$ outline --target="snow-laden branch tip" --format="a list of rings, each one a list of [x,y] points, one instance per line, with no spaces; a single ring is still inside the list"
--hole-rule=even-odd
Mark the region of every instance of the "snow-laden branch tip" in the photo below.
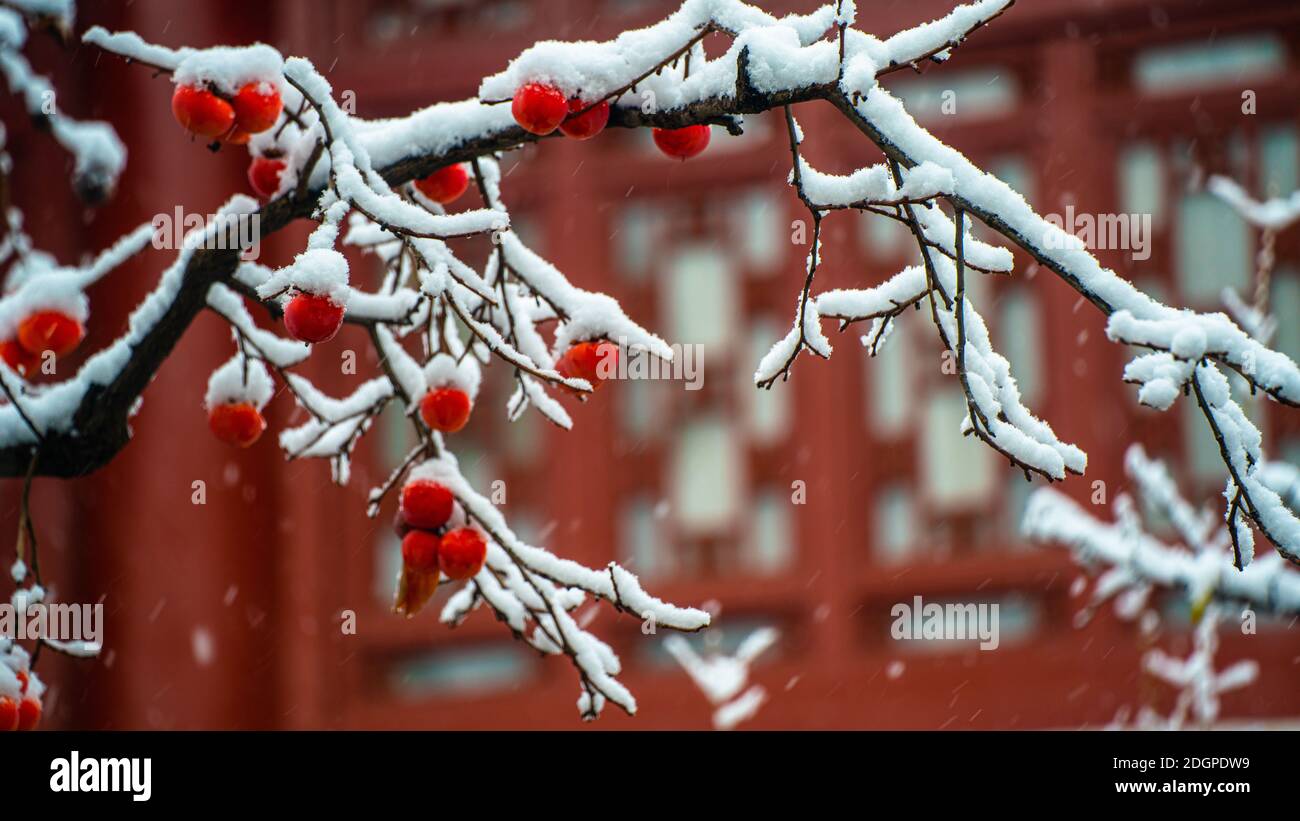
[[[1106,521],[1054,489],[1043,487],[1029,496],[1022,526],[1024,534],[1035,541],[1066,544],[1082,562],[1105,570],[1095,592],[1100,601],[1135,586],[1155,586],[1183,592],[1197,608],[1209,601],[1242,602],[1263,612],[1300,614],[1300,573],[1277,553],[1269,554],[1239,571],[1235,565],[1228,525],[1208,510],[1193,507],[1179,493],[1163,463],[1149,458],[1139,445],[1133,445],[1126,454],[1125,468],[1143,500],[1170,520],[1180,541],[1169,544],[1145,531],[1138,517],[1135,504],[1124,495],[1117,498],[1118,521]],[[1283,489],[1296,478],[1292,466],[1278,464],[1265,469],[1262,474]]]

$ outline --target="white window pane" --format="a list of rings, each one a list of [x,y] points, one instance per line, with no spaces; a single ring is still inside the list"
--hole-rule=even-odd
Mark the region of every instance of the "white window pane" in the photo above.
[[[1143,278],[1135,280],[1134,284],[1141,292],[1166,305],[1171,304],[1171,297],[1168,289],[1162,281],[1151,278]],[[1150,352],[1149,349],[1145,352]]]
[[[1149,93],[1173,93],[1199,87],[1234,85],[1244,80],[1279,74],[1285,70],[1287,57],[1284,43],[1276,36],[1234,37],[1146,50],[1139,55],[1134,66],[1136,83],[1140,89]]]
[[[1005,114],[1014,109],[1017,101],[1018,91],[1015,79],[1009,72],[994,69],[946,73],[943,78],[927,78],[899,80],[890,86],[891,93],[902,99],[909,112],[918,119],[931,121],[946,116],[957,118],[988,118]]]
[[[1011,371],[1026,404],[1032,406],[1041,395],[1042,375],[1042,331],[1037,301],[1021,289],[1014,289],[1000,302],[999,347],[1011,364]]]
[[[728,211],[731,220],[737,249],[748,266],[757,272],[767,274],[779,271],[785,255],[784,251],[790,235],[788,222],[784,219],[785,212],[781,202],[772,190],[760,190],[746,195]]]
[[[1217,302],[1224,287],[1241,291],[1248,284],[1252,242],[1249,227],[1229,206],[1213,195],[1202,191],[1183,196],[1180,204],[1176,246],[1176,263],[1184,296],[1190,302]]]
[[[639,496],[623,507],[620,518],[620,548],[621,556],[629,570],[644,579],[657,579],[671,574],[673,565],[672,547],[666,543],[660,528],[660,520],[656,515],[656,506],[647,497]]]
[[[516,645],[502,645],[467,648],[447,648],[413,657],[398,664],[390,672],[391,687],[404,697],[413,698],[437,694],[471,694],[477,696],[487,692],[516,689],[533,676],[534,660]]]
[[[780,440],[786,433],[789,423],[789,401],[791,394],[789,386],[778,383],[770,389],[761,389],[756,387],[749,367],[738,368],[738,386],[747,412],[748,430],[751,439],[762,444],[771,444]],[[784,331],[773,318],[765,317],[754,322],[751,326],[749,337],[749,354],[744,364],[748,366],[758,363]]]
[[[667,404],[667,391],[682,390],[682,382],[642,379],[627,379],[619,382],[617,402],[624,431],[636,439],[655,439],[661,431],[662,414]]]
[[[893,639],[893,620],[887,623],[887,631],[892,646],[903,652],[921,654],[941,654],[963,652],[980,646],[982,629],[991,638],[994,625],[999,647],[1024,641],[1036,632],[1042,620],[1042,606],[1036,599],[1015,593],[991,598],[975,596],[942,599],[926,597],[922,599],[923,612],[933,604],[943,609],[946,615],[950,606],[964,609],[952,611],[951,623],[945,618],[945,626],[956,635],[959,628],[968,637],[963,639],[952,638],[921,640]],[[904,599],[902,603],[910,608],[914,606],[914,600]],[[995,623],[992,608],[995,604],[998,609]],[[973,604],[976,610],[966,609]],[[984,621],[980,621],[981,608]]]
[[[1279,320],[1276,335],[1276,344],[1279,351],[1300,363],[1300,272],[1293,268],[1279,268],[1273,275],[1271,294],[1271,314]]]
[[[1160,153],[1154,146],[1144,143],[1130,145],[1123,149],[1120,159],[1120,200],[1122,213],[1131,214],[1151,214],[1154,222],[1159,222],[1163,209],[1164,180]]]
[[[615,262],[620,272],[632,280],[641,280],[648,271],[662,226],[662,209],[646,203],[633,203],[620,210],[615,221],[615,233],[613,238]]]
[[[967,410],[964,396],[959,388],[935,392],[925,407],[923,436],[920,444],[923,485],[927,502],[940,509],[970,508],[987,501],[994,482],[994,465],[991,449],[973,436],[963,436],[959,428]]]
[[[1261,189],[1267,197],[1285,197],[1300,188],[1300,140],[1294,127],[1288,126],[1266,130],[1261,138]]]
[[[894,259],[908,252],[912,245],[912,238],[907,226],[896,220],[875,214],[862,213],[858,216],[862,243],[867,253],[876,259]]]
[[[1279,449],[1280,459],[1285,463],[1293,465],[1300,465],[1300,437],[1293,437],[1285,443]]]
[[[1032,548],[1036,545],[1031,541],[1020,537],[1021,527],[1028,498],[1034,490],[1042,485],[1036,481],[1026,481],[1022,472],[1008,470],[1007,489],[1005,496],[1006,512],[1005,528],[1004,532],[1013,546],[1024,548]]]
[[[1183,409],[1184,441],[1189,466],[1193,474],[1199,479],[1211,480],[1226,477],[1227,469],[1222,461],[1217,442],[1209,428],[1209,426],[1194,397],[1184,397],[1180,403]]]
[[[515,503],[508,513],[510,527],[518,538],[527,544],[542,546],[553,531],[553,522],[551,528],[540,526],[538,518],[532,511],[522,509]]]
[[[1018,192],[1029,202],[1033,203],[1035,193],[1033,172],[1029,165],[1021,158],[1017,156],[1008,155],[996,158],[989,163],[988,169],[992,174]]]
[[[491,482],[500,477],[490,452],[468,441],[462,442],[458,440],[456,450],[458,461],[462,474],[472,487],[481,493],[487,494],[490,490]]]
[[[873,429],[881,436],[896,436],[905,433],[910,426],[914,396],[911,363],[914,357],[910,323],[906,322],[906,313],[902,322],[892,329],[891,334],[875,357],[871,357],[867,348],[862,353],[866,369],[867,404]]]
[[[537,253],[545,256],[547,247],[546,234],[541,223],[533,217],[523,215],[517,216],[511,213],[510,220],[510,230],[526,245]]]
[[[754,513],[743,563],[748,569],[763,574],[774,574],[788,567],[794,554],[793,531],[790,514],[792,502],[790,493],[777,489],[767,489],[757,494],[754,504]]]
[[[373,594],[377,601],[387,606],[392,604],[398,578],[403,562],[401,554],[400,539],[388,528],[379,529],[380,537],[374,549],[374,563]]]
[[[739,506],[738,495],[741,471],[740,456],[732,426],[722,419],[710,416],[692,420],[683,427],[674,450],[671,471],[671,489],[674,509],[682,526],[693,531],[715,531],[727,528],[735,519]]]
[[[916,548],[916,526],[912,493],[905,485],[894,485],[884,489],[876,496],[873,526],[873,549],[878,560],[887,563],[901,562],[910,556]]]
[[[518,464],[527,465],[533,464],[542,456],[543,440],[543,425],[548,424],[536,410],[530,408],[518,419],[513,422],[508,422],[505,434],[506,448],[511,460]]]
[[[702,344],[713,350],[724,350],[735,332],[737,300],[733,271],[725,255],[716,246],[698,245],[686,249],[677,254],[669,264],[666,292],[668,322],[672,335],[669,342]]]

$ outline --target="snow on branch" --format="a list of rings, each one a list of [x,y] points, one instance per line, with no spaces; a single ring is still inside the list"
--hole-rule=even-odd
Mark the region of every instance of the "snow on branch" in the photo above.
[[[1292,614],[1300,613],[1300,574],[1278,554],[1271,554],[1238,571],[1235,564],[1228,525],[1209,511],[1192,507],[1179,494],[1162,462],[1148,458],[1140,446],[1132,445],[1126,455],[1125,468],[1143,500],[1170,519],[1181,542],[1170,545],[1144,531],[1132,500],[1126,496],[1116,497],[1120,520],[1105,522],[1064,495],[1051,488],[1039,488],[1029,497],[1022,526],[1024,534],[1035,541],[1063,543],[1073,549],[1081,562],[1106,569],[1096,590],[1103,599],[1135,586],[1151,585],[1181,591],[1199,608],[1211,599],[1244,603],[1265,612]],[[1292,477],[1287,465],[1265,472],[1277,475],[1279,484]]]
[[[11,93],[20,98],[33,121],[46,128],[56,141],[73,156],[73,188],[81,199],[91,205],[97,205],[110,197],[125,166],[126,150],[112,128],[105,122],[75,120],[64,113],[56,104],[56,91],[47,78],[36,73],[21,52],[32,28],[47,27],[65,40],[72,24],[73,8],[71,0],[60,2],[11,2],[0,8],[0,70]]]
[[[647,594],[633,575],[613,562],[603,570],[594,570],[522,542],[508,527],[503,516],[490,501],[473,490],[461,474],[453,456],[445,452],[441,457],[427,461],[410,472],[412,477],[436,480],[451,490],[467,520],[479,524],[491,539],[486,563],[469,586],[448,602],[441,620],[455,625],[482,600],[492,607],[515,633],[543,652],[569,655],[580,675],[582,691],[578,706],[584,718],[596,718],[605,703],[610,701],[631,714],[637,710],[634,696],[616,680],[621,665],[608,646],[576,622],[570,612],[583,601],[583,593],[598,597],[643,620],[677,630],[694,631],[709,626],[709,615],[701,610],[676,607]]]
[[[628,91],[651,92],[658,106],[687,113],[736,114],[782,106],[786,111],[795,166],[790,179],[813,218],[813,240],[791,329],[758,364],[754,382],[766,388],[788,377],[801,350],[828,357],[832,346],[819,329],[820,307],[810,290],[821,257],[820,222],[829,211],[859,205],[866,211],[890,211],[910,227],[922,252],[933,323],[949,349],[962,361],[959,370],[971,413],[964,427],[1025,471],[1056,480],[1087,465],[1081,450],[1056,440],[1049,427],[1023,409],[1013,382],[994,352],[982,349],[978,314],[956,292],[966,268],[964,218],[975,217],[1036,258],[1111,317],[1107,334],[1118,343],[1146,346],[1181,359],[1209,359],[1236,370],[1256,389],[1285,404],[1300,404],[1300,370],[1288,357],[1267,348],[1220,314],[1199,314],[1170,308],[1145,295],[1038,214],[1016,192],[925,131],[890,93],[877,84],[877,77],[901,64],[943,54],[976,28],[1005,11],[1010,2],[983,2],[961,7],[946,18],[883,41],[837,24],[830,35],[809,40],[807,27],[740,13],[735,2],[687,3],[664,22],[605,43],[540,44],[524,52],[506,71],[485,80],[479,91],[485,97],[499,96],[528,77],[542,78],[583,99],[611,99],[616,111],[635,102]],[[894,187],[886,187],[880,171],[867,168],[840,179],[814,173],[800,158],[802,136],[788,106],[809,99],[829,99],[890,158]],[[1300,555],[1292,521],[1280,513],[1249,475],[1248,437],[1232,436],[1229,399],[1201,407],[1216,435],[1226,431],[1224,459],[1236,475],[1237,498],[1229,503],[1229,517],[1250,519],[1289,556]],[[733,34],[733,45],[724,55],[642,79],[646,52],[674,54],[698,32],[709,28]],[[949,222],[937,203],[947,202],[958,224],[945,240],[937,221]],[[1245,564],[1250,552],[1241,531],[1239,555]],[[923,203],[912,203],[909,191],[931,196]],[[870,311],[879,332],[885,327],[879,311]],[[925,182],[907,180],[914,169]],[[950,263],[960,273],[945,278]]]
[[[664,647],[686,672],[693,682],[715,708],[712,718],[715,729],[729,730],[754,716],[767,699],[766,690],[760,685],[754,685],[746,689],[750,675],[750,668],[756,659],[776,642],[781,634],[776,628],[763,627],[754,631],[741,641],[734,654],[710,653],[703,657],[681,636],[669,636],[664,641]]]
[[[594,716],[607,701],[631,711],[636,703],[617,681],[618,662],[607,645],[577,626],[571,614],[582,593],[679,630],[707,626],[707,615],[658,602],[618,565],[595,571],[517,541],[499,514],[461,478],[445,438],[462,424],[476,398],[480,367],[502,362],[517,382],[505,409],[512,420],[532,406],[561,428],[574,424],[553,392],[589,397],[599,384],[570,360],[573,351],[619,345],[668,360],[672,348],[628,317],[613,298],[577,288],[512,232],[498,162],[502,153],[543,138],[520,127],[505,102],[529,84],[548,83],[578,118],[607,102],[609,126],[675,128],[716,124],[738,134],[747,114],[782,109],[790,136],[793,185],[815,226],[791,330],[759,364],[754,380],[765,388],[788,376],[802,350],[827,358],[833,351],[820,320],[872,321],[872,353],[907,306],[923,307],[956,367],[969,411],[962,432],[978,437],[1022,471],[1055,480],[1084,471],[1087,457],[1025,408],[1006,359],[993,349],[985,323],[966,290],[966,276],[1011,273],[1012,251],[969,235],[976,218],[1031,255],[1109,316],[1111,339],[1153,349],[1130,368],[1146,400],[1167,408],[1181,390],[1193,395],[1217,436],[1232,478],[1227,519],[1239,566],[1250,561],[1250,520],[1289,557],[1300,555],[1296,522],[1263,474],[1258,433],[1233,401],[1219,367],[1229,367],[1274,401],[1300,405],[1300,369],[1220,315],[1174,310],[1141,293],[1033,211],[1024,198],[922,129],[877,79],[896,70],[945,60],[969,34],[1005,12],[1013,0],[982,0],[958,6],[943,18],[882,39],[857,29],[856,3],[836,0],[810,12],[778,18],[742,0],[687,0],[663,21],[604,42],[538,43],[480,84],[478,99],[439,104],[396,118],[368,122],[342,110],[327,80],[307,59],[285,58],[268,46],[176,50],[94,27],[83,40],[172,77],[178,95],[211,95],[216,110],[239,94],[274,103],[273,118],[255,128],[220,124],[209,137],[279,166],[265,206],[236,196],[217,217],[260,217],[263,236],[304,217],[318,224],[294,261],[273,270],[239,260],[244,244],[212,243],[213,226],[194,233],[134,315],[128,331],[66,382],[29,388],[0,368],[0,386],[23,400],[0,408],[0,464],[7,474],[68,475],[97,469],[129,441],[127,422],[144,389],[199,310],[208,307],[230,323],[235,351],[213,378],[231,441],[243,444],[260,429],[261,368],[284,382],[311,419],[279,436],[287,455],[330,458],[338,482],[348,481],[351,450],[387,404],[399,404],[419,443],[369,499],[375,516],[388,493],[413,476],[433,475],[454,492],[461,520],[486,534],[485,564],[447,606],[451,622],[484,602],[532,647],[567,655],[581,675],[583,715]],[[851,208],[907,225],[923,262],[879,286],[814,294],[823,219]],[[366,328],[384,372],[343,398],[328,397],[297,372],[305,347],[256,326],[244,302],[257,303],[305,343],[324,344],[344,321]],[[829,102],[886,155],[886,162],[840,177],[820,172],[804,162],[794,105],[816,100]],[[424,186],[441,174],[479,188],[484,207],[456,212]],[[380,260],[384,281],[371,290],[357,287],[339,242],[360,247]],[[461,258],[449,241],[468,235],[490,236],[493,247],[480,267]],[[399,609],[412,614],[431,593],[427,577],[399,583]],[[709,57],[702,42],[713,33],[731,38],[726,52]]]
[[[1238,184],[1230,178],[1217,175],[1210,177],[1206,189],[1222,200],[1238,212],[1245,221],[1258,228],[1278,232],[1282,231],[1300,219],[1300,191],[1293,192],[1289,197],[1272,199],[1262,202],[1255,200]]]

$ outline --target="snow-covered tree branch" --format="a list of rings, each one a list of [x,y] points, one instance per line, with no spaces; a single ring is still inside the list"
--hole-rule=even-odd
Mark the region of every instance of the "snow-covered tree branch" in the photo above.
[[[1229,526],[1208,507],[1194,506],[1183,496],[1163,462],[1149,458],[1140,445],[1132,445],[1126,453],[1125,469],[1146,508],[1157,512],[1170,522],[1178,541],[1171,543],[1160,540],[1143,526],[1138,502],[1126,493],[1115,497],[1116,521],[1103,520],[1053,488],[1040,488],[1029,497],[1023,523],[1024,534],[1037,541],[1068,545],[1085,565],[1102,569],[1094,591],[1094,605],[1127,592],[1143,602],[1155,587],[1182,592],[1199,612],[1212,600],[1246,604],[1262,612],[1300,614],[1300,572],[1278,554],[1268,554],[1241,571],[1235,567]],[[1300,495],[1300,475],[1293,466],[1268,462],[1260,468],[1261,481],[1296,511]]]
[[[742,0],[687,0],[662,22],[603,43],[539,42],[482,83],[475,99],[434,105],[401,118],[368,121],[344,111],[326,78],[307,59],[283,56],[266,45],[191,50],[147,43],[134,33],[90,29],[84,42],[172,77],[174,115],[194,135],[251,155],[250,178],[266,204],[236,194],[205,228],[192,232],[120,337],[63,382],[31,385],[17,365],[0,373],[10,401],[0,409],[0,474],[68,477],[101,468],[129,443],[129,419],[152,378],[198,313],[207,307],[230,323],[234,354],[214,371],[206,398],[214,434],[239,446],[258,440],[274,377],[283,380],[310,419],[278,437],[287,456],[329,458],[338,482],[348,482],[352,450],[386,406],[399,404],[420,442],[370,498],[370,515],[398,488],[404,563],[396,607],[410,616],[421,608],[442,579],[465,580],[442,613],[451,624],[485,603],[520,638],[542,652],[568,655],[580,675],[582,715],[592,718],[609,700],[632,713],[636,702],[617,680],[619,661],[607,644],[579,626],[570,613],[589,595],[669,628],[695,631],[709,624],[707,613],[660,602],[618,565],[589,569],[518,540],[497,509],[464,480],[446,439],[463,425],[477,397],[481,368],[495,362],[512,371],[517,387],[505,410],[513,420],[532,406],[560,428],[572,427],[556,391],[587,397],[609,374],[608,365],[631,352],[670,360],[671,347],[625,314],[612,297],[578,288],[513,233],[498,163],[503,153],[543,138],[589,139],[606,126],[653,128],[661,151],[684,160],[706,149],[712,124],[738,134],[747,115],[781,109],[786,119],[792,157],[791,181],[815,226],[791,332],[759,363],[754,382],[767,388],[790,376],[802,350],[831,356],[820,320],[871,321],[873,354],[905,308],[926,303],[936,333],[955,359],[969,413],[963,427],[1022,470],[1054,481],[1085,472],[1087,455],[1029,412],[966,287],[968,276],[1012,273],[1012,252],[970,236],[977,219],[1037,260],[1110,317],[1107,334],[1118,343],[1149,348],[1126,371],[1144,403],[1166,410],[1182,392],[1192,397],[1214,431],[1231,477],[1227,522],[1239,569],[1253,556],[1250,521],[1289,558],[1300,559],[1300,523],[1263,476],[1259,433],[1232,398],[1225,369],[1281,404],[1300,405],[1300,368],[1243,332],[1227,316],[1175,310],[1143,294],[1037,213],[1016,192],[925,131],[878,81],[883,75],[945,61],[968,35],[1008,11],[1014,0],[976,0],[937,20],[882,39],[857,28],[854,0],[835,0],[808,14],[777,18]],[[850,208],[903,222],[916,241],[922,262],[875,287],[816,293],[822,219]],[[88,321],[84,285],[143,244],[134,233],[86,272],[13,279],[0,311],[23,323],[38,310],[67,318],[44,337]],[[796,106],[829,102],[886,158],[845,177],[827,174],[806,163]],[[343,398],[327,396],[294,370],[345,321],[366,327],[384,370]],[[317,222],[305,249],[288,265],[272,269],[240,258],[247,245],[230,226],[254,217],[264,236],[302,218]],[[387,273],[377,291],[355,287],[339,244],[352,244],[376,256]],[[480,267],[458,256],[451,239],[489,235],[493,248]],[[283,320],[292,340],[256,326],[249,303]],[[478,187],[484,207],[458,211],[449,207],[471,183]],[[713,33],[731,39],[724,53],[709,55],[703,41]],[[59,303],[46,298],[63,282]],[[39,339],[21,350],[41,354]]]

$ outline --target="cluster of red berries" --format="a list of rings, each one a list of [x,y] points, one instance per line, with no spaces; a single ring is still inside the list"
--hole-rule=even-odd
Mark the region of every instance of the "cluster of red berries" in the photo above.
[[[84,336],[84,329],[80,321],[59,311],[45,310],[33,313],[20,322],[16,337],[0,342],[0,355],[11,368],[22,375],[35,371],[39,365],[41,356],[48,350],[58,357],[65,356],[77,347]]]
[[[573,139],[590,140],[604,130],[610,115],[609,100],[587,103],[578,98],[567,99],[559,89],[543,83],[529,83],[517,90],[512,101],[512,113],[517,123],[528,132],[541,136],[548,135],[556,130]],[[676,129],[653,129],[654,141],[661,151],[669,157],[685,160],[700,154],[709,145],[710,129],[705,125],[694,125]],[[469,172],[463,163],[442,168],[414,182],[415,188],[428,198],[443,205],[449,204],[464,194],[469,185]],[[283,160],[267,160],[259,167],[259,157],[250,168],[250,182],[256,172],[275,182],[253,182],[254,189],[260,193],[268,187],[272,194],[278,187]]]
[[[29,680],[29,673],[21,671],[15,671],[21,687],[21,700],[8,696],[0,696],[0,731],[25,731],[32,730],[39,724],[42,713],[42,704],[38,699],[27,695]]]
[[[220,91],[193,85],[178,85],[173,95],[172,110],[177,121],[187,130],[196,135],[237,145],[247,144],[252,135],[270,129],[279,118],[283,105],[279,91],[271,83],[260,81],[244,84],[234,96],[225,96]],[[270,199],[278,189],[287,162],[277,156],[255,156],[247,172],[250,185],[255,193],[263,199]]]
[[[212,88],[195,85],[178,85],[173,93],[172,110],[175,118],[185,129],[198,136],[238,145],[246,144],[252,135],[270,129],[279,118],[283,105],[279,91],[273,84],[263,81],[245,83],[232,97]]]
[[[549,135],[558,128],[566,136],[580,140],[591,139],[604,129],[610,116],[610,105],[606,99],[593,104],[577,99],[567,99],[559,89],[549,84],[534,82],[521,86],[515,93],[512,100],[512,113],[517,123],[526,131],[541,136]],[[705,150],[710,140],[710,126],[700,124],[676,129],[654,129],[653,135],[656,145],[667,156],[683,160],[696,156]]]
[[[467,527],[444,530],[452,515],[454,498],[450,490],[438,482],[428,479],[417,478],[409,481],[403,486],[395,527],[402,539],[401,550],[405,569],[409,572],[436,575],[440,573],[450,579],[461,580],[471,578],[481,569],[486,557],[486,542],[480,531]]]

